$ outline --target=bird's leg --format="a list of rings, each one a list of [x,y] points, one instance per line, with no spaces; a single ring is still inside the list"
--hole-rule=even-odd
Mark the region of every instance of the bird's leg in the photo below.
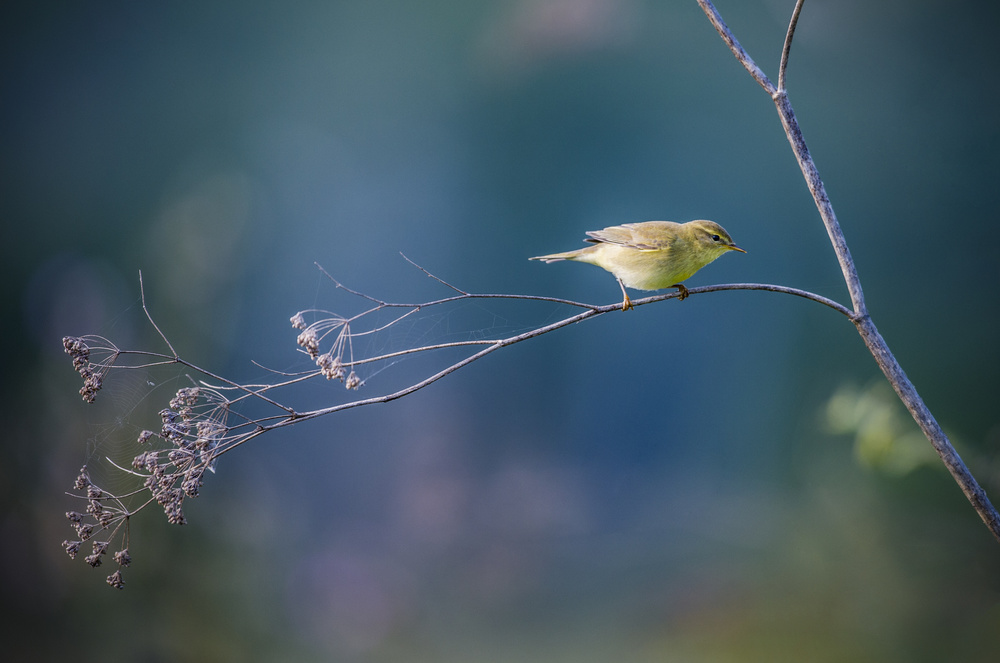
[[[623,295],[622,312],[626,311],[634,308],[632,303],[625,289],[625,287],[621,279],[616,277],[617,280],[621,288]]]
[[[678,288],[679,295],[678,300],[681,301],[689,296],[689,292],[687,288],[682,284],[678,283],[679,284],[674,284],[670,287]]]

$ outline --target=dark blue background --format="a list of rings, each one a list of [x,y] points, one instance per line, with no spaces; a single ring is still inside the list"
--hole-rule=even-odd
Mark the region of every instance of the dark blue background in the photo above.
[[[181,370],[123,375],[86,407],[60,337],[97,332],[128,348],[163,349],[141,313],[137,274],[141,268],[152,313],[181,355],[216,373],[253,383],[269,377],[250,360],[285,371],[309,367],[296,353],[288,316],[307,307],[354,313],[361,305],[318,274],[314,260],[349,287],[391,301],[420,301],[450,294],[400,258],[399,252],[465,290],[550,295],[608,304],[620,297],[612,277],[588,265],[528,263],[528,256],[578,247],[586,230],[641,220],[709,218],[720,222],[750,254],[726,256],[688,281],[689,286],[750,280],[795,286],[848,302],[840,271],[769,99],[739,66],[693,1],[537,0],[491,3],[388,1],[171,5],[37,3],[0,22],[0,210],[3,220],[4,462],[0,464],[4,648],[15,658],[93,660],[396,660],[987,661],[1000,644],[1000,571],[996,544],[891,395],[851,324],[821,305],[769,292],[722,292],[610,315],[502,351],[401,402],[347,412],[262,437],[223,458],[179,530],[152,509],[134,519],[125,592],[106,587],[105,574],[63,554],[69,488],[81,462],[97,463],[147,426],[185,378]],[[989,491],[1000,495],[997,322],[998,54],[993,2],[806,3],[788,73],[791,99],[853,251],[874,319],[918,389]],[[494,302],[429,312],[359,351],[516,332],[567,313],[552,304]],[[719,2],[723,16],[759,64],[774,78],[792,1]],[[410,359],[364,377],[364,397],[422,378],[432,364]],[[297,407],[318,407],[348,398],[340,384],[316,383],[287,395]],[[837,435],[825,412],[837,393],[863,424]]]

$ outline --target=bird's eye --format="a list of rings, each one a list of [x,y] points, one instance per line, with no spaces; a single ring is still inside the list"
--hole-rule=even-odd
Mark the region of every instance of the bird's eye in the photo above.
[[[716,234],[711,236],[712,240],[717,242],[721,239],[719,235]]]

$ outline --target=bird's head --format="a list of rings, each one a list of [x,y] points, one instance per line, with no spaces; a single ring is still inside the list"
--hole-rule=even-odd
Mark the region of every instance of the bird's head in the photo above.
[[[708,220],[695,220],[685,224],[690,230],[698,246],[704,251],[716,257],[728,251],[735,251],[746,253],[744,249],[736,245],[727,231],[718,224]]]

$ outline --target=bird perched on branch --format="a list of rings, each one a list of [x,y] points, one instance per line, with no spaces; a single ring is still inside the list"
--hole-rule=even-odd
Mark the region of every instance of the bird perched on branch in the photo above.
[[[588,263],[604,268],[615,276],[623,292],[622,311],[634,308],[625,289],[652,290],[674,287],[679,290],[681,301],[688,296],[688,289],[681,283],[723,254],[730,251],[747,252],[735,244],[729,234],[717,223],[707,220],[695,220],[685,223],[659,221],[625,224],[586,233],[591,246],[571,251],[529,258],[547,263],[566,260]]]

